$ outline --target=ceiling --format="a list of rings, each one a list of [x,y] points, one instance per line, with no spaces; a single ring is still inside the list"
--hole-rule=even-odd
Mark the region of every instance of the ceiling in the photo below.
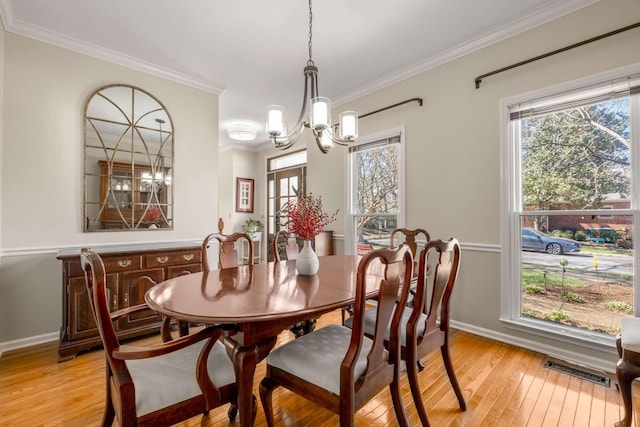
[[[220,95],[219,102],[220,148],[234,145],[257,150],[269,140],[264,130],[267,104],[280,104],[286,108],[288,123],[295,123],[301,107],[303,88],[303,69],[308,59],[309,3],[304,0],[239,0],[231,1],[197,0],[0,0],[0,12],[6,30],[170,79]],[[313,5],[313,59],[319,70],[319,93],[331,99],[334,107],[541,24],[596,2],[592,0],[317,0]],[[242,143],[229,139],[226,129],[233,124],[248,124],[257,128],[258,136],[254,141]],[[492,70],[478,70],[479,74]]]

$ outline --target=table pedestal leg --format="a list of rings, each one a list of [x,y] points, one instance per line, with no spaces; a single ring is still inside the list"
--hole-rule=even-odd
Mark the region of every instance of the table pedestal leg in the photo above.
[[[253,386],[255,370],[258,363],[269,353],[276,343],[278,337],[273,337],[258,343],[247,345],[242,345],[231,338],[225,338],[224,341],[228,352],[234,364],[234,369],[238,391],[238,407],[240,419],[240,425],[244,427],[252,427],[257,409],[254,405]]]

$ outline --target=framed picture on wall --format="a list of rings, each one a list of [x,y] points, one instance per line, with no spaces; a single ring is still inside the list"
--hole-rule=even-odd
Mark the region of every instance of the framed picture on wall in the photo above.
[[[242,178],[236,178],[236,212],[253,213],[254,209],[254,179]]]

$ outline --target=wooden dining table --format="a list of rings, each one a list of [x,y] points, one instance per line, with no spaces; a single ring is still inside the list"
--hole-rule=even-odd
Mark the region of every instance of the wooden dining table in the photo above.
[[[359,256],[341,255],[319,257],[319,271],[312,276],[296,274],[295,261],[272,262],[184,275],[159,283],[146,293],[145,300],[152,309],[163,315],[179,320],[209,324],[219,324],[225,331],[225,344],[233,362],[238,389],[238,405],[241,426],[251,426],[253,405],[252,393],[256,366],[275,346],[278,335],[293,324],[315,318],[324,313],[353,304],[355,297],[355,288]],[[374,273],[367,276],[367,289],[373,297],[378,288],[380,276]]]

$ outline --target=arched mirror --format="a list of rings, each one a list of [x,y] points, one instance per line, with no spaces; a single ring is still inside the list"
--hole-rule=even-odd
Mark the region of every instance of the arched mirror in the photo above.
[[[161,102],[144,90],[128,85],[109,85],[95,91],[85,105],[84,123],[85,133],[84,205],[85,231],[148,230],[173,229],[173,125],[169,114]]]

